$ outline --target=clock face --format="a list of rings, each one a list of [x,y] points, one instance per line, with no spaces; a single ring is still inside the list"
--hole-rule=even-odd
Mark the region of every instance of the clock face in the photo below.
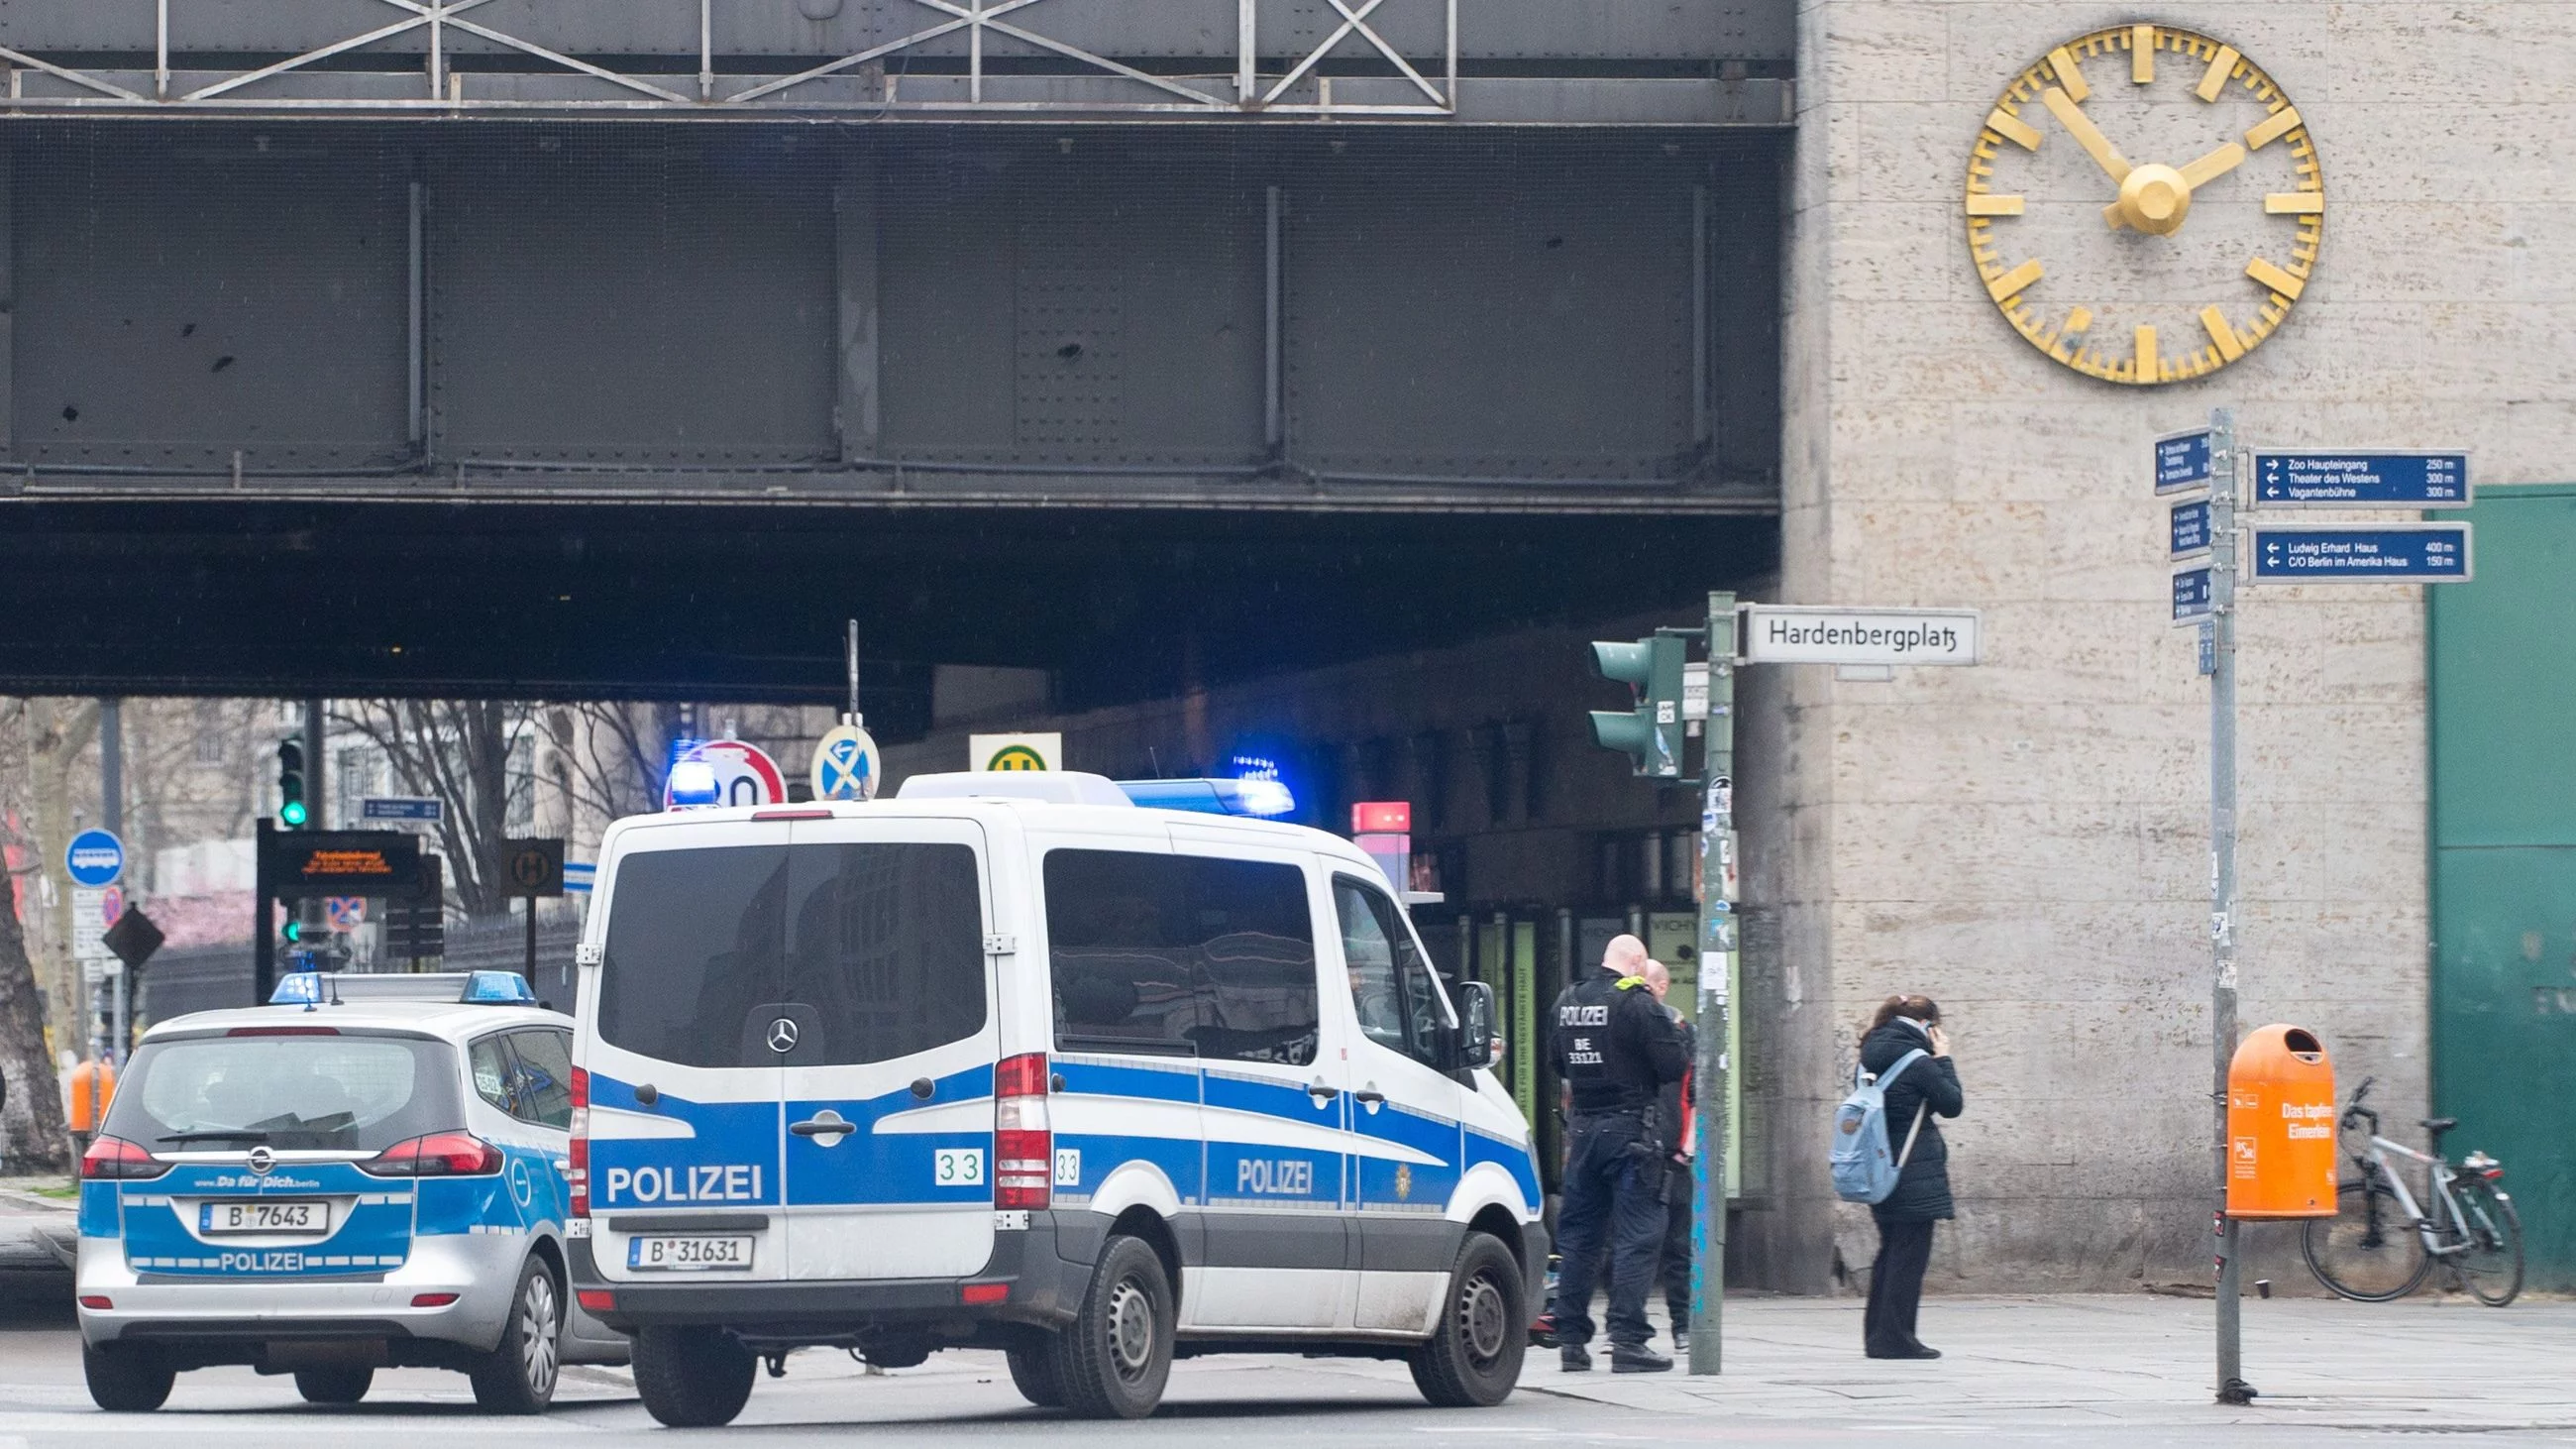
[[[2205,376],[2247,354],[2281,326],[2313,274],[2321,239],[2325,192],[2314,144],[2297,110],[2268,75],[2225,43],[2173,27],[2142,23],[2097,31],[2054,49],[2011,81],[1980,129],[1966,179],[1965,211],[1971,255],[1989,295],[2016,329],[2043,353],[2080,372],[2115,383],[2149,385]]]

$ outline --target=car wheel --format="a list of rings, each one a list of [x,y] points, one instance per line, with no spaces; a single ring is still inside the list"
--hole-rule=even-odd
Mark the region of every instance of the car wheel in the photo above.
[[[1005,1351],[1011,1378],[1016,1388],[1031,1404],[1044,1408],[1063,1408],[1066,1404],[1065,1390],[1057,1371],[1056,1353],[1051,1343],[1042,1339],[1025,1343],[1015,1343]]]
[[[299,1393],[307,1402],[318,1404],[345,1405],[360,1402],[371,1387],[373,1369],[369,1367],[335,1367],[295,1371],[293,1378]]]
[[[547,1263],[532,1256],[524,1265],[498,1345],[468,1371],[476,1402],[485,1412],[526,1415],[545,1411],[558,1383],[563,1300]]]
[[[1517,1260],[1507,1246],[1482,1232],[1469,1234],[1452,1274],[1443,1313],[1430,1339],[1409,1356],[1415,1384],[1430,1403],[1444,1407],[1488,1407],[1501,1403],[1516,1385],[1527,1345],[1522,1279]]]
[[[1067,1407],[1080,1417],[1138,1419],[1154,1412],[1169,1377],[1174,1337],[1174,1297],[1160,1256],[1141,1239],[1121,1234],[1109,1239],[1075,1319],[1056,1334],[1051,1355]]]
[[[642,1403],[659,1423],[674,1428],[717,1427],[733,1421],[748,1400],[757,1370],[757,1360],[739,1341],[718,1327],[646,1327],[636,1335],[632,1356],[632,1369]]]
[[[83,1363],[88,1389],[98,1408],[113,1412],[146,1412],[158,1409],[166,1400],[174,1384],[175,1370],[157,1354],[146,1348],[114,1344],[103,1346],[83,1346]]]

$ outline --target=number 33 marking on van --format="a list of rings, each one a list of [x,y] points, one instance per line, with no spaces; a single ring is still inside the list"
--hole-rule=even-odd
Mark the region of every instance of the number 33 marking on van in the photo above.
[[[937,1149],[934,1153],[934,1179],[938,1186],[976,1186],[983,1183],[984,1154],[981,1149]]]

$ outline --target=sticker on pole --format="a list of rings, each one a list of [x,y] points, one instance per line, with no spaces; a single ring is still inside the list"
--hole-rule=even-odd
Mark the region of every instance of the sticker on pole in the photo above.
[[[125,851],[118,837],[107,830],[89,829],[81,832],[72,839],[66,850],[66,868],[73,885],[88,888],[102,888],[113,884],[120,878],[125,859]]]
[[[813,794],[817,800],[867,801],[876,797],[881,781],[881,758],[877,745],[865,729],[856,725],[842,725],[825,734],[815,748],[811,769]]]
[[[1843,608],[1837,607],[1743,605],[1738,633],[1744,663],[1863,665],[1973,665],[1979,662],[1981,615],[1976,610]]]
[[[665,809],[785,804],[787,793],[783,774],[770,755],[748,742],[728,739],[704,742],[690,750],[673,765],[665,786]]]

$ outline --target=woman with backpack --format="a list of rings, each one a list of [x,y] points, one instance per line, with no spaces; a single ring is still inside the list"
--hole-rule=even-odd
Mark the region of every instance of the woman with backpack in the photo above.
[[[1955,1216],[1946,1166],[1946,1146],[1936,1118],[1958,1118],[1965,1103],[1935,1002],[1920,994],[1891,996],[1879,1006],[1860,1046],[1860,1068],[1885,1082],[1884,1117],[1890,1142],[1900,1144],[1901,1169],[1893,1191],[1871,1207],[1881,1241],[1872,1269],[1865,1325],[1865,1350],[1869,1358],[1932,1359],[1941,1355],[1915,1337],[1917,1314],[1935,1223]],[[1885,1074],[1916,1052],[1922,1052],[1890,1081]]]

